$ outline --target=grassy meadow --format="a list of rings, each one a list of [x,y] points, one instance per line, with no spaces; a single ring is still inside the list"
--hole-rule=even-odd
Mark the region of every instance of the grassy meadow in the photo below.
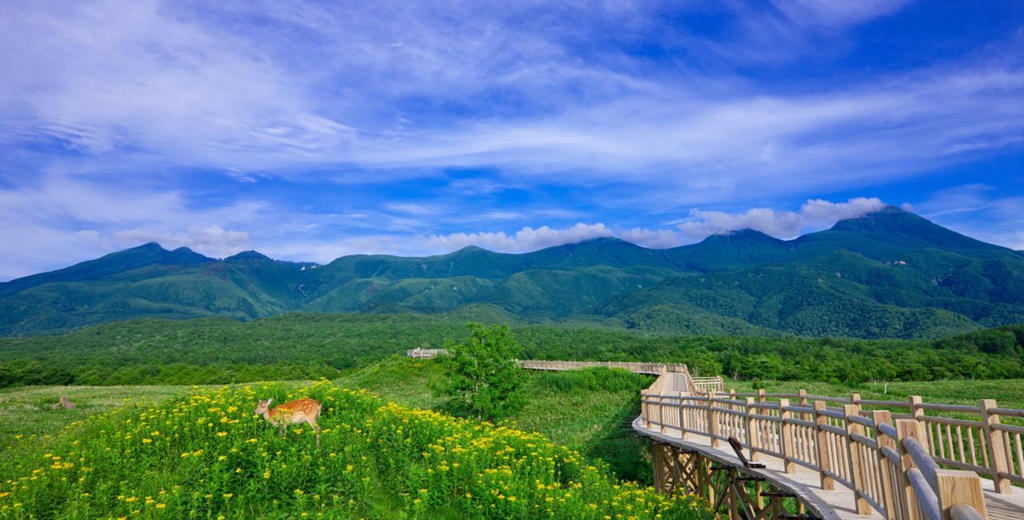
[[[246,517],[297,518],[305,515],[333,518],[596,518],[631,501],[644,506],[622,517],[702,518],[690,503],[668,503],[647,490],[652,471],[645,441],[632,433],[629,422],[639,413],[639,390],[651,384],[652,377],[604,369],[569,372],[532,372],[527,385],[528,405],[496,428],[445,416],[445,404],[429,390],[441,371],[433,361],[395,357],[349,372],[329,383],[266,383],[205,387],[185,386],[23,387],[0,390],[0,518],[189,518]],[[842,384],[792,381],[756,383],[770,393],[794,392],[802,387],[812,394],[843,396],[855,391],[866,399],[902,400],[919,394],[928,402],[975,404],[981,398],[996,398],[1002,407],[1024,408],[1024,380],[957,381]],[[277,402],[308,395],[324,401],[322,446],[316,449],[308,427],[290,427],[283,437],[251,412],[257,397],[273,396]],[[742,392],[755,391],[755,383],[727,380],[726,387]],[[55,410],[50,407],[64,394],[78,406],[73,410]]]
[[[213,389],[192,389],[185,395],[155,395],[156,402],[132,402],[68,423],[56,434],[15,434],[0,474],[0,516],[8,518],[300,518],[580,518],[693,519],[710,518],[704,506],[687,498],[668,499],[647,488],[613,478],[607,467],[535,433],[478,423],[390,403],[364,390],[351,390],[326,381],[306,386],[272,384],[236,385]],[[323,403],[321,446],[315,446],[308,427],[289,427],[281,434],[250,412],[257,396],[271,396],[278,402],[309,396]],[[53,427],[72,417],[67,414],[47,423]]]

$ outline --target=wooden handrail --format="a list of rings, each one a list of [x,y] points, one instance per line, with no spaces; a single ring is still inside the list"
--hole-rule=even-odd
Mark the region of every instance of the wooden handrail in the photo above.
[[[836,483],[853,490],[858,513],[867,514],[872,508],[888,520],[931,520],[931,512],[940,512],[936,520],[949,520],[954,504],[964,520],[986,516],[979,474],[992,478],[999,493],[1008,493],[1010,482],[1024,482],[1024,450],[1020,450],[1024,427],[1000,424],[999,416],[1024,417],[1024,411],[998,408],[993,400],[981,401],[978,406],[925,403],[917,396],[903,402],[864,401],[857,395],[819,399],[802,391],[797,394],[715,392],[705,395],[667,392],[657,383],[641,394],[642,410],[641,423],[653,431],[710,437],[712,447],[729,438],[736,438],[754,461],[762,454],[783,459],[786,473],[795,473],[798,465],[819,472],[823,489],[833,489]],[[979,419],[972,420],[925,415],[927,411],[975,414]],[[910,413],[896,413],[886,410],[862,410],[861,405],[891,404]],[[932,492],[916,492],[913,479],[922,480]],[[842,408],[830,408],[827,403],[844,403]],[[938,469],[942,466],[960,468],[968,471]],[[792,406],[787,395],[798,399]]]

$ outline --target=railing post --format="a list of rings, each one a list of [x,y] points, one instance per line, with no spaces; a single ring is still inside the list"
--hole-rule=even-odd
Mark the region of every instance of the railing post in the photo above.
[[[755,398],[751,397],[746,397],[746,424],[747,440],[751,455],[750,460],[755,462],[760,460],[759,450],[761,446],[758,421],[753,415],[758,410],[753,406],[755,403]]]
[[[914,438],[925,447],[927,434],[924,423],[911,419],[901,419],[896,421],[896,427],[898,435],[898,448],[901,455],[902,467],[901,476],[903,491],[907,505],[908,520],[916,520],[920,518],[917,498],[912,486],[906,476],[906,472],[915,466],[912,457],[907,451],[903,443],[904,439],[910,437]]]
[[[922,398],[919,396],[909,396],[910,408],[910,412],[914,420],[924,427],[924,434],[916,439],[930,452],[928,453],[933,453],[931,445],[930,436],[927,431],[927,426],[923,421],[924,411],[922,407]]]
[[[894,483],[888,470],[889,463],[882,451],[882,447],[896,448],[895,440],[881,432],[880,425],[891,425],[891,412],[887,410],[877,410],[872,412],[872,418],[874,425],[874,437],[877,443],[876,458],[879,475],[884,497],[883,498],[888,520],[896,520],[898,504],[902,501],[897,501],[894,494],[903,490],[896,490],[896,483]]]
[[[665,433],[667,428],[666,426],[665,411],[665,406],[664,395],[660,392],[658,396],[659,418],[659,430],[661,433]]]
[[[823,401],[815,401],[813,404],[813,417],[816,424],[816,444],[820,471],[821,487],[824,490],[834,490],[834,479],[825,472],[832,471],[830,452],[828,448],[828,432],[822,429],[823,426],[828,424],[828,417],[819,414],[820,411],[826,408],[826,403]]]
[[[713,401],[717,394],[713,395],[709,395],[707,403],[708,404],[707,415],[707,427],[711,442],[712,447],[718,447],[720,443],[718,436],[718,430],[717,415],[715,411],[715,404]]]
[[[805,389],[798,389],[798,400],[797,404],[801,407],[808,407],[807,393]],[[807,420],[810,414],[801,413],[800,420]]]
[[[982,422],[986,437],[992,479],[997,492],[1001,494],[1012,492],[1011,483],[1003,474],[1010,472],[1010,467],[1005,433],[992,427],[1000,422],[999,415],[990,413],[990,410],[997,407],[996,401],[991,399],[983,399],[980,403],[982,415]]]
[[[687,436],[688,422],[688,416],[686,412],[686,408],[684,406],[684,398],[683,392],[680,392],[680,396],[678,404],[679,423],[681,439],[685,440]]]
[[[650,428],[649,413],[649,404],[647,401],[647,391],[642,389],[641,394],[641,425],[645,428]]]
[[[942,514],[942,520],[951,520],[950,511],[953,506],[963,504],[971,507],[979,513],[983,519],[988,517],[980,478],[973,471],[945,470],[937,470],[936,475],[939,488],[936,492],[939,500],[939,507]]]
[[[864,462],[861,457],[864,450],[859,447],[852,437],[855,434],[864,436],[864,426],[849,420],[850,416],[859,416],[860,405],[856,404],[844,405],[845,424],[847,433],[847,447],[850,464],[850,476],[853,486],[857,513],[861,515],[868,515],[871,511],[871,506],[863,497],[864,493],[863,489],[867,482]]]
[[[790,474],[797,473],[797,464],[792,460],[796,455],[794,447],[793,425],[786,422],[791,419],[791,412],[787,410],[790,404],[788,399],[780,399],[779,403],[780,417],[780,445],[784,460],[785,473]]]

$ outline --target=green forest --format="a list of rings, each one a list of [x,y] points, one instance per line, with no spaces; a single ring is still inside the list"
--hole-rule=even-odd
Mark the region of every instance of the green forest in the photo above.
[[[181,321],[144,319],[104,324],[57,336],[0,338],[0,387],[45,384],[111,385],[160,384],[207,384],[250,381],[334,378],[348,369],[361,367],[416,347],[439,348],[448,340],[460,341],[469,334],[462,319],[412,315],[294,313],[244,322],[222,318]],[[829,338],[714,336],[662,336],[605,328],[542,325],[512,326],[513,335],[523,346],[525,359],[686,362],[695,375],[722,375],[743,380],[794,380],[851,383],[870,381],[925,381],[959,379],[999,379],[1024,377],[1024,324],[981,330],[937,340],[869,340]]]

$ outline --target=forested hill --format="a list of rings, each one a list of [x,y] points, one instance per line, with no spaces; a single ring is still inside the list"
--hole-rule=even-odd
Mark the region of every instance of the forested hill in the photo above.
[[[642,330],[657,334],[841,336],[867,338],[941,337],[984,327],[1024,322],[1024,254],[975,240],[893,207],[862,217],[838,222],[833,228],[785,242],[751,230],[712,236],[698,244],[657,251],[610,238],[554,247],[527,254],[499,254],[472,246],[446,255],[418,258],[372,255],[345,256],[327,264],[276,261],[252,250],[218,261],[183,248],[169,252],[154,242],[65,268],[0,284],[0,335],[50,333],[98,323],[142,317],[185,318],[221,316],[247,320],[291,311],[438,314],[486,321],[583,323]]]

